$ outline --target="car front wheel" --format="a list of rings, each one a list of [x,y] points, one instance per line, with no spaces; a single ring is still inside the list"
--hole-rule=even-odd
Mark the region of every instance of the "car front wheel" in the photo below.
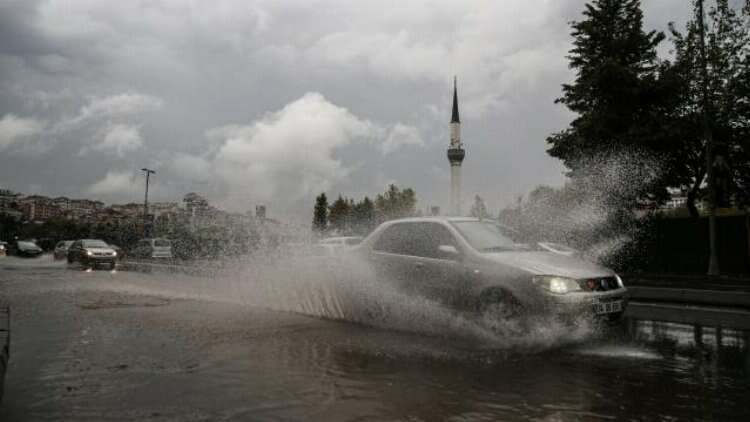
[[[486,315],[499,316],[503,318],[515,318],[521,315],[524,308],[518,299],[509,292],[503,289],[489,289],[481,294],[477,306],[477,311],[482,315]]]

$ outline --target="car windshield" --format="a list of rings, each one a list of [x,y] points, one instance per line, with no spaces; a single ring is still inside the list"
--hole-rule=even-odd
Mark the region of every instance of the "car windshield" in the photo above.
[[[92,247],[101,248],[108,248],[109,246],[104,242],[100,240],[85,240],[82,242],[82,246],[88,248]]]
[[[24,241],[20,241],[18,242],[18,246],[19,248],[28,249],[35,249],[39,248],[37,245],[32,242]]]
[[[481,252],[496,252],[526,250],[532,249],[528,245],[514,242],[511,238],[506,235],[502,227],[492,222],[486,221],[460,221],[451,223],[461,234],[468,243],[477,250]]]

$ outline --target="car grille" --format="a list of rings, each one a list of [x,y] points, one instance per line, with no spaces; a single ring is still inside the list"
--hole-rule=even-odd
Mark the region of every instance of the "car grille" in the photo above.
[[[109,252],[94,252],[93,256],[104,257],[114,256],[113,255],[113,254]]]
[[[585,291],[595,291],[599,292],[606,291],[615,290],[619,288],[619,284],[615,276],[610,276],[608,277],[600,277],[596,278],[582,279],[578,280],[580,287]]]

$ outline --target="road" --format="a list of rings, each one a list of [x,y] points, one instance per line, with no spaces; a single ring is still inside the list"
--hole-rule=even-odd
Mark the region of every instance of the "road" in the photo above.
[[[356,282],[357,270],[348,277],[331,276],[307,267],[245,265],[216,277],[118,271],[87,271],[49,259],[27,260],[0,257],[0,298],[12,306],[11,356],[0,420],[150,421],[281,420],[410,420],[414,421],[511,420],[571,421],[578,420],[750,420],[750,332],[743,329],[746,315],[708,320],[712,325],[700,325],[700,309],[636,306],[621,326],[604,328],[581,321],[575,326],[533,319],[515,323],[457,315],[424,300],[403,297],[384,287]],[[676,322],[669,322],[671,314],[680,315]]]

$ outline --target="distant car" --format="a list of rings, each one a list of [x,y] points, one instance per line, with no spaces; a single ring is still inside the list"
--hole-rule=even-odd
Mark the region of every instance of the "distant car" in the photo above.
[[[370,263],[379,281],[394,283],[407,293],[422,296],[455,308],[470,309],[481,312],[492,309],[501,309],[512,313],[550,311],[559,315],[599,315],[615,321],[624,313],[627,303],[627,291],[618,275],[608,268],[578,258],[547,250],[538,246],[516,243],[504,233],[503,228],[491,221],[468,218],[429,217],[394,220],[384,223],[351,251]]]
[[[0,257],[6,256],[7,252],[7,248],[8,246],[7,242],[1,241],[0,242]]]
[[[41,255],[43,251],[34,241],[28,240],[20,240],[22,241],[17,241],[11,244],[8,251],[10,255],[15,255],[21,257],[37,257]]]
[[[116,266],[117,252],[102,240],[92,239],[81,239],[73,242],[68,250],[67,257],[68,263],[78,262],[87,267],[94,267],[101,264],[107,265],[113,270]]]
[[[173,257],[171,241],[163,238],[149,238],[147,239],[141,239],[130,253],[133,257],[140,258],[170,259]]]
[[[55,247],[53,252],[53,256],[55,260],[62,260],[67,258],[68,249],[72,245],[73,241],[71,239],[66,241],[61,241],[57,243]]]

